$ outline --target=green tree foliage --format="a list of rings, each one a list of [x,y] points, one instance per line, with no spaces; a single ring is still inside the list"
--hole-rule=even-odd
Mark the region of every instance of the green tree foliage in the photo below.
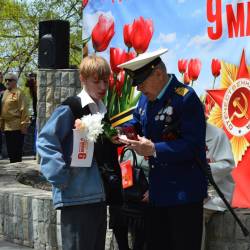
[[[38,54],[38,25],[39,21],[58,19],[63,20],[68,20],[70,23],[70,65],[78,65],[80,62],[82,54],[81,29],[81,0],[0,0],[0,70],[4,73],[11,71],[17,72],[19,76],[23,76],[28,72],[37,70]]]

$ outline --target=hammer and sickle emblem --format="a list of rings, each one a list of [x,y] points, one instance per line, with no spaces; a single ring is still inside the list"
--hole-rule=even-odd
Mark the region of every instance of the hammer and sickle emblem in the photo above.
[[[236,97],[233,101],[233,105],[234,107],[239,109],[240,111],[241,112],[237,112],[237,110],[235,110],[230,119],[231,122],[233,120],[236,115],[237,118],[241,118],[246,117],[244,118],[249,119],[247,112],[248,110],[248,103],[247,98],[244,94],[244,93],[240,92],[242,93],[240,93],[243,98],[244,102],[244,106],[241,105],[240,101],[241,97]]]

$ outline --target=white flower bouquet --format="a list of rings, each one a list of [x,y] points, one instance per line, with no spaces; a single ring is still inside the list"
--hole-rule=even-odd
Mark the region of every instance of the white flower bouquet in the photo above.
[[[85,135],[87,140],[91,141],[92,142],[96,142],[97,139],[99,135],[103,133],[103,125],[102,123],[103,115],[99,113],[95,114],[91,114],[84,116],[80,119],[76,119],[75,122],[75,129],[77,130],[81,130]]]
[[[80,119],[76,119],[75,122],[75,129],[73,129],[73,149],[71,162],[71,166],[74,167],[90,167],[92,166],[92,162],[94,149],[94,144],[96,141],[99,135],[103,134],[103,125],[102,123],[103,115],[99,113],[91,115],[91,114],[84,116]]]

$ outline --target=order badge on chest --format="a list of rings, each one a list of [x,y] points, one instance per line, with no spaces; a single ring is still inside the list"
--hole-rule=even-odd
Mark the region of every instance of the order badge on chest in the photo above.
[[[166,123],[170,123],[172,122],[173,108],[173,107],[169,105],[165,107],[160,110],[157,114],[154,119],[156,120],[154,121],[163,121],[161,122],[165,121]]]

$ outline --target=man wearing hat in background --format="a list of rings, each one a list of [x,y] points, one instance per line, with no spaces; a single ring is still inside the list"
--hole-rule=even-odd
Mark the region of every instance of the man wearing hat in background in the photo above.
[[[11,163],[18,162],[22,161],[22,153],[24,138],[24,136],[27,132],[27,128],[29,124],[29,118],[27,104],[23,93],[17,86],[17,81],[18,79],[16,75],[12,73],[5,74],[5,80],[7,89],[5,90],[2,98],[1,113],[1,117],[0,121],[1,125],[1,130],[3,130],[5,134],[8,154]]]
[[[200,250],[202,234],[203,206],[203,201],[207,194],[207,181],[197,162],[199,161],[206,162],[205,139],[206,124],[202,105],[194,90],[190,87],[180,83],[173,74],[167,74],[166,67],[159,56],[167,52],[166,48],[154,52],[142,54],[132,60],[120,65],[129,75],[132,79],[132,83],[142,94],[133,115],[133,119],[124,126],[133,126],[138,134],[138,141],[123,138],[119,140],[133,149],[140,155],[148,157],[150,169],[149,176],[149,198],[150,207],[148,217],[149,221],[148,250],[162,249],[175,250]]]

